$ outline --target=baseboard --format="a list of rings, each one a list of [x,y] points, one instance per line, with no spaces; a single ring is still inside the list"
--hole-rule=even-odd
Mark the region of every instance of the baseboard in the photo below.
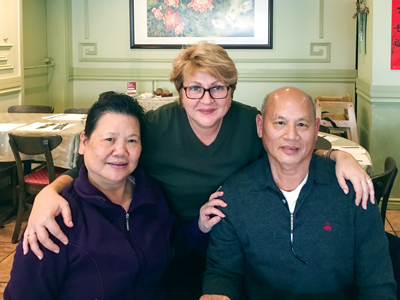
[[[400,198],[389,198],[388,206],[387,209],[390,210],[396,210],[400,211]]]

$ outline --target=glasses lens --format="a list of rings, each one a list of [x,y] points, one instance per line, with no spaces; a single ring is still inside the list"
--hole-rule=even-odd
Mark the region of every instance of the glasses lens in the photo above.
[[[194,86],[190,86],[186,88],[186,96],[189,98],[198,99],[202,97],[204,92],[204,89],[202,87]]]
[[[211,96],[215,99],[219,99],[224,98],[227,96],[227,91],[228,91],[227,87],[223,86],[217,86],[210,89]]]

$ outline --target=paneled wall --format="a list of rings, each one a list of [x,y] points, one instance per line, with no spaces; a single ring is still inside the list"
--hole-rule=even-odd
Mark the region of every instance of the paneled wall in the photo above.
[[[0,110],[2,111],[6,110],[8,106],[21,102],[21,91],[23,84],[22,76],[23,76],[21,59],[22,53],[21,47],[22,43],[20,36],[21,22],[20,14],[21,8],[21,1],[14,1],[0,0]]]
[[[293,85],[304,89],[313,96],[322,95],[344,95],[348,93],[354,96],[356,74],[355,65],[355,20],[351,18],[354,8],[354,2],[347,0],[304,0],[300,1],[280,0],[273,3],[273,50],[227,50],[236,63],[239,73],[239,83],[234,99],[258,107],[266,94],[273,89],[285,85]],[[173,60],[180,51],[175,49],[166,50],[156,49],[129,49],[129,8],[128,1],[115,1],[95,0],[72,0],[72,42],[73,64],[69,76],[72,87],[73,106],[87,107],[94,101],[99,93],[108,90],[126,92],[126,81],[138,81],[137,88],[139,92],[151,91],[158,87],[168,88],[176,93],[168,78]]]

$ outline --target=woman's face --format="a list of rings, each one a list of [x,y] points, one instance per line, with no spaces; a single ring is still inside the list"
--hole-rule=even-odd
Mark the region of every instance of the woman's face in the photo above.
[[[229,89],[227,97],[222,99],[214,99],[210,96],[209,92],[205,92],[204,96],[200,99],[188,99],[184,89],[181,89],[181,96],[182,102],[187,114],[190,124],[195,132],[197,128],[201,130],[208,129],[218,129],[222,122],[222,120],[229,108],[231,103],[231,89]],[[190,75],[185,76],[184,87],[200,87],[206,89],[218,86],[227,86],[225,83],[220,81],[216,78],[204,72],[196,72]]]
[[[122,114],[112,113],[104,113],[100,118],[89,140],[82,132],[79,149],[79,153],[84,156],[85,165],[88,171],[88,177],[90,182],[97,187],[109,188],[116,187],[120,184],[124,184],[127,177],[137,166],[141,151],[140,128],[139,121],[134,117]]]

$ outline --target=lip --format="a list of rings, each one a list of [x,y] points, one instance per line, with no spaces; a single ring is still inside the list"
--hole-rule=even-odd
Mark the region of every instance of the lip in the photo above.
[[[294,154],[298,152],[299,151],[299,147],[298,147],[291,145],[285,145],[280,147],[284,153],[289,154]]]
[[[216,109],[199,109],[199,112],[205,115],[208,115],[213,113]]]
[[[123,169],[129,164],[125,162],[109,162],[106,164],[115,169]]]

